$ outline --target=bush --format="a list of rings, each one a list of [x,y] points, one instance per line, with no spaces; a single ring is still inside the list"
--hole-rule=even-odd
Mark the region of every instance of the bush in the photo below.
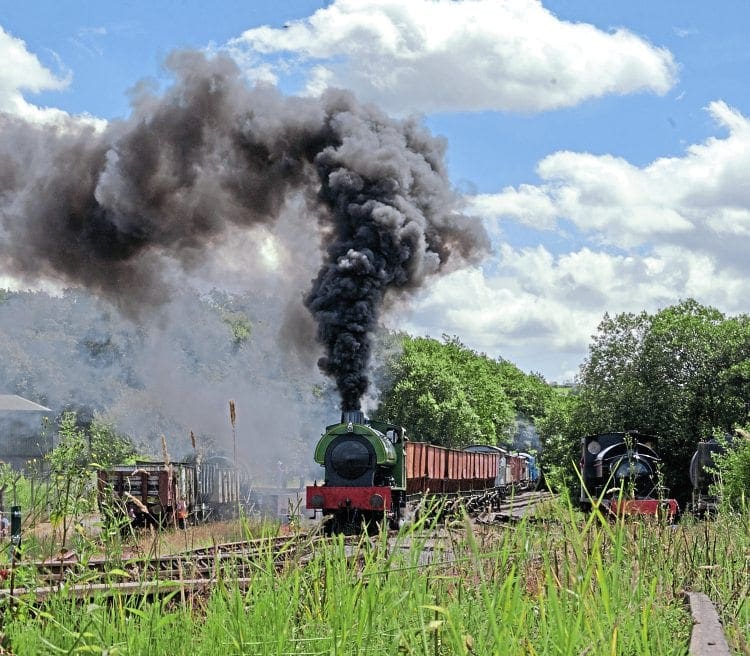
[[[717,492],[722,501],[722,505],[728,508],[736,508],[745,504],[750,497],[750,433],[743,429],[739,429],[735,433],[739,436],[721,453],[714,454],[714,461],[718,475]]]

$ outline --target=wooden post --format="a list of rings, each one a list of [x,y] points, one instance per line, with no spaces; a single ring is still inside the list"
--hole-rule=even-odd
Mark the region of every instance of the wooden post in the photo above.
[[[235,404],[234,400],[230,400],[229,403],[230,415],[230,419],[232,427],[233,445],[233,454],[235,469],[237,466],[237,456],[236,433],[236,425],[235,427],[236,419]]]

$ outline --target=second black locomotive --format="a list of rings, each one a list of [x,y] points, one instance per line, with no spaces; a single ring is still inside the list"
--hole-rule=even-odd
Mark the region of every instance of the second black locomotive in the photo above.
[[[676,500],[668,497],[668,492],[661,484],[659,468],[661,460],[656,450],[656,437],[634,431],[596,434],[582,438],[580,506],[588,510],[598,503],[610,515],[630,515],[663,516],[669,519],[675,519],[679,511],[679,506]]]

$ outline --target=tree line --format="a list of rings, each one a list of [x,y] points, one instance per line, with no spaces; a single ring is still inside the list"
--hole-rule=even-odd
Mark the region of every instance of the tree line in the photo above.
[[[557,469],[562,479],[570,485],[573,469],[564,463],[579,460],[577,437],[607,431],[637,430],[656,437],[666,484],[683,503],[690,497],[689,463],[699,441],[731,435],[736,429],[747,426],[750,397],[750,319],[747,315],[727,316],[715,309],[689,299],[651,314],[646,312],[604,315],[590,344],[588,356],[581,367],[574,391],[563,404],[551,408],[540,428],[550,468]],[[739,458],[748,446],[738,442]],[[744,485],[750,489],[750,478]]]
[[[537,451],[547,480],[559,488],[576,488],[581,437],[599,432],[636,430],[656,437],[664,465],[665,483],[681,501],[690,497],[688,465],[698,442],[748,428],[750,408],[750,316],[730,316],[690,299],[657,311],[603,316],[576,379],[566,386],[550,385],[540,374],[525,373],[504,358],[493,358],[465,346],[458,336],[416,337],[401,332],[383,331],[375,338],[372,376],[377,399],[372,416],[405,426],[412,438],[452,447],[483,443]],[[69,293],[55,299],[43,294],[7,293],[0,299],[0,330],[3,367],[0,376],[4,389],[46,404],[54,394],[74,398],[79,422],[85,417],[81,405],[106,414],[113,430],[126,434],[113,411],[124,398],[142,398],[143,380],[135,366],[142,335],[107,315],[90,299]],[[255,302],[216,292],[199,306],[203,325],[212,327],[196,331],[196,322],[191,323],[191,339],[178,335],[175,345],[184,344],[184,360],[175,364],[209,386],[226,379],[230,371],[254,372],[263,364],[267,377],[289,385],[291,400],[299,396],[308,407],[326,405],[327,412],[306,413],[303,442],[315,441],[330,407],[325,389],[319,386],[304,390],[305,383],[296,370],[273,368],[258,358],[267,348],[253,329]],[[750,489],[750,441],[741,438],[728,461],[735,470],[724,478],[732,482],[735,498]],[[126,416],[149,417],[140,403],[131,402]],[[151,427],[169,435],[164,425]]]
[[[415,438],[449,447],[462,447],[474,443],[511,445],[517,435],[518,420],[524,419],[534,421],[543,417],[555,392],[539,375],[525,374],[510,362],[480,354],[463,345],[457,337],[443,336],[442,341],[400,334],[395,336],[401,347],[396,356],[384,360],[386,384],[381,390],[380,401],[375,414],[379,418],[404,425]]]
[[[690,498],[689,463],[699,441],[725,436],[748,426],[750,409],[750,316],[729,316],[689,299],[651,314],[647,312],[604,315],[576,379],[570,386],[551,386],[539,375],[523,373],[511,363],[474,352],[454,337],[438,340],[401,335],[402,352],[387,361],[388,383],[382,392],[377,414],[406,426],[416,438],[458,448],[474,442],[510,445],[520,419],[532,420],[540,439],[540,458],[546,478],[558,487],[573,489],[579,484],[576,468],[580,460],[581,437],[595,433],[634,430],[656,437],[663,464],[664,482],[683,503]],[[750,442],[740,438],[727,462],[735,472],[724,471],[726,481],[734,481],[732,495],[737,499],[750,490]]]

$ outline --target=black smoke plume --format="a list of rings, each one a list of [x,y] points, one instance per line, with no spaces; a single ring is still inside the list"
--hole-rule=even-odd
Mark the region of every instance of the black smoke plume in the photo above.
[[[318,324],[318,337],[326,350],[319,367],[337,380],[344,410],[358,409],[368,385],[366,371],[370,353],[370,338],[387,295],[416,289],[426,277],[480,256],[487,247],[486,235],[477,221],[461,215],[443,163],[444,143],[430,135],[416,120],[395,121],[370,106],[361,106],[348,92],[330,91],[318,99],[286,97],[268,86],[248,87],[232,60],[189,52],[171,54],[167,62],[176,83],[160,96],[144,87],[134,93],[132,116],[99,130],[72,119],[68,125],[38,126],[0,113],[0,255],[4,272],[31,283],[45,279],[84,287],[111,300],[131,316],[170,296],[163,274],[167,262],[175,262],[188,271],[202,263],[228,228],[273,224],[291,198],[305,198],[300,221],[317,221],[324,262],[304,301]]]

